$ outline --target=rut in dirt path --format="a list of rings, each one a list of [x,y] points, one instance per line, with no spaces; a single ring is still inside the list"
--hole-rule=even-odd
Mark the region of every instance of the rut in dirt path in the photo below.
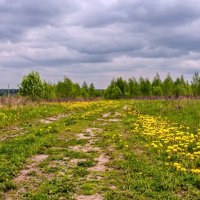
[[[11,126],[0,130],[1,133],[2,131],[2,134],[0,134],[0,141],[5,141],[19,137],[24,135],[28,133],[29,131],[23,129],[25,128],[15,126]],[[39,122],[42,124],[49,124],[60,120],[69,116],[66,114],[61,114],[59,115],[50,117],[43,119],[39,119]]]
[[[38,166],[40,164],[48,158],[48,155],[43,154],[39,154],[39,155],[32,156],[32,157],[27,159],[27,163],[26,165],[18,174],[13,180],[13,182],[16,186],[17,188],[14,190],[8,191],[8,192],[4,194],[3,198],[7,200],[11,200],[15,199],[16,200],[21,199],[21,194],[26,192],[31,189],[35,189],[33,188],[38,186],[37,185],[42,181],[36,178],[38,176],[43,176],[43,173]],[[30,176],[30,174],[35,174],[35,176]]]
[[[103,200],[103,197],[101,195],[97,194],[93,195],[81,195],[76,198],[76,200]]]
[[[115,124],[121,121],[120,116],[122,115],[116,112],[114,113],[107,113],[103,114],[100,120],[93,121],[93,127],[88,127],[83,132],[73,133],[72,139],[81,140],[85,141],[83,146],[81,142],[74,143],[78,145],[74,145],[68,146],[63,146],[56,145],[50,148],[54,152],[59,152],[62,156],[57,159],[53,159],[54,154],[50,154],[46,155],[44,154],[32,156],[32,157],[27,159],[25,166],[12,181],[16,184],[16,189],[11,190],[4,194],[4,199],[11,200],[13,199],[18,200],[22,199],[23,195],[25,195],[30,192],[37,193],[38,187],[45,181],[51,180],[57,176],[62,177],[68,177],[70,181],[71,181],[77,185],[77,192],[73,195],[76,200],[102,200],[104,199],[101,187],[96,190],[92,191],[91,195],[85,195],[89,193],[87,193],[80,187],[83,185],[89,183],[93,181],[101,185],[105,184],[106,178],[106,173],[114,169],[109,167],[109,162],[111,161],[111,157],[109,156],[108,149],[103,149],[99,144],[103,130],[104,123],[111,124]],[[76,181],[76,178],[74,174],[74,170],[79,167],[79,163],[84,163],[89,161],[93,162],[93,166],[84,167],[88,174]],[[68,150],[72,150],[68,153],[79,152],[84,153],[84,156],[77,157],[70,157],[70,155],[66,154],[66,158],[64,152],[68,152]],[[42,123],[50,123],[59,119],[57,118],[48,118]],[[54,173],[54,171],[48,172],[43,169],[56,169],[60,169]],[[69,136],[66,134],[64,134],[63,140],[69,141]],[[112,185],[107,187],[109,187],[113,190],[115,190],[115,186]],[[46,167],[40,167],[44,165]],[[60,117],[63,118],[62,114]]]
[[[44,119],[42,119],[39,121],[43,124],[49,124],[64,118],[65,118],[69,116],[66,114],[59,114],[61,115],[49,117]]]
[[[98,180],[102,180],[102,176],[101,175],[99,175],[109,169],[108,168],[106,165],[107,162],[109,162],[110,158],[106,155],[100,147],[96,147],[95,144],[98,140],[98,134],[99,134],[104,130],[100,128],[87,128],[84,133],[77,134],[78,139],[84,139],[88,141],[87,144],[83,145],[84,146],[79,145],[71,147],[70,148],[76,151],[84,152],[88,153],[96,151],[99,156],[93,160],[97,161],[96,162],[96,165],[88,168],[89,173],[86,178],[86,181],[90,180],[94,180],[94,179]],[[81,195],[75,195],[75,199],[78,200],[103,200],[103,198],[101,194],[85,195],[79,194]],[[94,173],[96,173],[101,173],[98,175]]]
[[[25,134],[29,132],[23,129],[25,128],[14,126],[12,127],[8,127],[4,129],[1,129],[0,132],[0,141],[3,141],[1,142],[16,138],[17,137],[25,135]]]
[[[87,169],[89,173],[86,178],[86,182],[89,181],[96,181],[94,180],[100,181],[99,184],[101,184],[101,181],[104,181],[105,172],[112,170],[114,170],[112,168],[108,167],[108,163],[112,160],[110,156],[108,156],[108,152],[98,146],[95,146],[97,141],[99,140],[103,131],[103,128],[87,128],[84,133],[77,134],[78,139],[84,139],[88,141],[85,145],[81,146],[82,145],[77,145],[70,148],[76,151],[84,152],[88,153],[96,151],[97,155],[95,159],[94,157],[94,159],[96,163],[93,167],[88,167]],[[116,123],[121,121],[121,113],[117,112],[112,113],[111,112],[102,114],[102,118],[98,118],[97,121],[98,121],[98,125],[103,126],[107,125],[110,123]],[[102,195],[103,194],[97,193],[96,194],[90,195],[76,194],[75,197],[76,200],[102,200],[104,199]],[[115,190],[117,186],[111,185],[109,186],[111,190]],[[96,124],[95,121],[94,124]]]
[[[14,181],[14,182],[18,183],[21,182],[26,181],[27,177],[28,179],[28,174],[33,173],[31,172],[35,172],[40,173],[40,171],[38,167],[36,166],[38,165],[48,158],[48,155],[46,155],[40,154],[42,155],[37,155],[32,157],[28,159],[28,162],[29,164],[25,166],[25,168],[19,172],[18,176],[13,179]]]

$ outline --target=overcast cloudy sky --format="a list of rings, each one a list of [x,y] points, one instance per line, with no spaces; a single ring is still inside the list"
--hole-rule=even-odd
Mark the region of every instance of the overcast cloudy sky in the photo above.
[[[133,76],[137,77],[141,76],[152,78],[158,71],[163,78],[168,72],[174,77],[184,74],[185,78],[191,80],[192,74],[200,69],[200,0],[33,0],[0,0],[0,69],[1,73],[0,84],[0,88],[6,88],[9,82],[11,87],[16,88],[21,81],[22,77],[33,70],[39,71],[43,79],[53,82],[63,79],[64,75],[69,76],[72,80],[80,83],[85,79],[88,83],[93,82],[97,88],[104,88],[110,81],[114,77],[122,76],[126,78]]]

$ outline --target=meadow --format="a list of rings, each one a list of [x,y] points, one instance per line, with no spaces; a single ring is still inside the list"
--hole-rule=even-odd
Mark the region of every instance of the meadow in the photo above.
[[[32,104],[7,107],[2,107],[0,111],[0,199],[26,199],[43,200],[54,199],[70,199],[85,200],[91,199],[122,200],[137,199],[141,200],[152,199],[167,199],[171,200],[180,199],[200,199],[200,100],[181,100],[102,100],[98,101],[33,103]]]

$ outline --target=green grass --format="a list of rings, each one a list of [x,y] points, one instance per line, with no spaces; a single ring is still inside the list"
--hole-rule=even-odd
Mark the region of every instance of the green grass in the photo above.
[[[177,171],[173,168],[165,165],[166,155],[159,152],[147,144],[151,143],[151,139],[133,131],[133,124],[137,121],[136,116],[128,112],[138,112],[145,115],[158,116],[169,122],[177,122],[178,124],[190,127],[191,133],[196,133],[199,127],[200,107],[200,101],[187,100],[177,101],[167,101],[163,100],[147,101],[119,100],[111,103],[104,101],[81,107],[69,108],[68,104],[64,105],[57,103],[51,105],[45,104],[6,109],[1,110],[8,116],[11,116],[8,121],[0,124],[2,136],[13,135],[11,138],[0,141],[0,193],[4,198],[7,193],[17,199],[15,195],[18,190],[25,187],[25,191],[19,194],[20,198],[37,200],[42,199],[74,199],[76,195],[84,195],[101,194],[106,200],[153,199],[167,199],[171,200],[180,199],[200,199],[200,177],[194,173]],[[95,132],[95,143],[89,146],[101,148],[99,152],[78,152],[68,148],[74,146],[84,146],[89,144],[89,140],[77,138],[77,134],[81,133],[85,133],[85,129],[90,127],[101,128],[101,132]],[[20,171],[29,165],[28,161],[33,155],[45,154],[49,157],[36,166],[36,171],[33,170],[28,173],[27,178],[24,183],[16,184],[13,179],[18,175]],[[106,170],[99,172],[93,172],[89,169],[97,164],[96,158],[102,154],[108,155],[109,160],[105,165]],[[60,119],[49,124],[45,124],[39,123],[40,119],[58,115],[63,113],[67,113],[67,117]],[[22,127],[26,133],[22,135],[16,135],[23,130],[12,131],[11,126],[12,118],[15,114],[19,116],[14,122],[15,126]],[[106,118],[101,118],[104,113],[112,113]],[[116,122],[108,121],[114,118],[121,119]],[[99,177],[101,178],[88,179],[89,174],[92,177]],[[115,112],[121,113],[120,116],[115,117]],[[128,110],[123,109],[125,105],[128,106]],[[3,132],[6,128],[9,132]]]
[[[196,133],[198,128],[200,128],[200,101],[198,100],[148,100],[144,101],[133,101],[132,104],[134,108],[138,110],[143,114],[147,114],[152,115],[159,116],[159,115],[170,120],[174,122],[174,121],[182,125],[184,125],[189,126],[194,133]]]

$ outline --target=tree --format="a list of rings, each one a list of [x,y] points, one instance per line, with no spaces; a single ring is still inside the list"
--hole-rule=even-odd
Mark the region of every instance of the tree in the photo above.
[[[69,78],[65,77],[64,78],[64,91],[66,95],[67,99],[73,98],[73,83]]]
[[[112,84],[106,89],[104,97],[107,99],[120,99],[122,97],[122,93],[119,87],[115,84]]]
[[[140,84],[140,90],[142,95],[146,96],[150,96],[151,94],[152,87],[151,83],[148,78],[144,79],[143,77],[140,77],[140,82],[139,80]]]
[[[195,72],[193,76],[192,83],[191,84],[192,92],[194,96],[198,96],[200,93],[200,77],[198,73],[199,72]]]
[[[77,98],[81,97],[81,88],[79,84],[78,83],[74,83],[74,88],[73,95],[76,99]]]
[[[128,81],[128,94],[130,95],[128,95],[130,98],[135,97],[140,95],[140,86],[136,79],[133,77],[131,78],[129,78]]]
[[[128,95],[128,86],[126,81],[121,78],[123,77],[119,77],[118,79],[117,77],[116,83],[115,81],[116,86],[120,89],[122,96],[125,97]]]
[[[93,83],[91,83],[89,87],[89,98],[93,99],[96,95],[96,93],[95,88]]]
[[[162,88],[162,82],[158,73],[157,72],[152,82],[152,94],[156,96],[162,96],[163,93]]]
[[[85,100],[86,99],[89,97],[89,89],[87,84],[84,80],[81,90],[82,96]]]
[[[162,82],[158,73],[157,72],[152,82],[152,94],[156,96],[162,96],[163,92],[162,91]]]
[[[37,72],[33,71],[27,75],[23,77],[22,81],[19,87],[19,91],[22,96],[26,96],[33,100],[38,100],[38,99],[43,97],[44,91],[44,84],[40,77],[40,74]]]
[[[174,84],[172,79],[169,73],[166,78],[164,80],[162,86],[163,95],[166,96],[172,96],[173,94],[173,86]]]
[[[187,92],[186,88],[186,86],[187,88],[186,83],[184,79],[183,75],[179,78],[178,76],[174,83],[174,87],[173,94],[178,98],[180,96],[185,96]]]
[[[51,100],[55,98],[56,96],[56,89],[55,85],[49,84],[51,83],[44,82],[44,90],[43,97],[48,100]]]
[[[59,98],[65,98],[69,99],[73,98],[74,86],[73,82],[68,78],[66,77],[65,76],[63,81],[59,81],[57,84],[56,88],[56,92]]]

